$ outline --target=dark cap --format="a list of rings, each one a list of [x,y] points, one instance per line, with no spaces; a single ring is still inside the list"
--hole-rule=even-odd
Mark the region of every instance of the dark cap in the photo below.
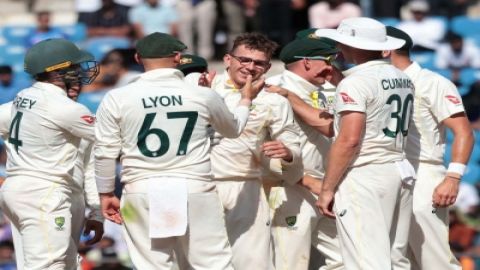
[[[138,41],[136,45],[136,49],[139,55],[143,58],[161,58],[171,56],[178,52],[185,50],[187,46],[172,36],[164,33],[156,32],[146,36]]]
[[[301,38],[305,38],[309,37],[314,36],[314,34],[317,29],[318,28],[306,28],[308,29],[304,29],[297,32],[295,36],[296,39]]]
[[[297,61],[303,58],[312,58],[316,56],[326,57],[337,54],[339,51],[336,47],[336,43],[331,39],[309,35],[308,37],[298,38],[292,41],[285,46],[280,53],[279,59],[286,64],[288,64]]]
[[[196,69],[207,69],[208,65],[207,61],[203,58],[199,56],[190,54],[182,54],[180,61],[180,64],[176,68],[182,71],[195,68]]]
[[[405,44],[400,48],[396,50],[406,51],[410,51],[411,50],[413,46],[413,42],[411,38],[408,34],[401,30],[397,28],[390,26],[386,26],[387,35],[396,38],[401,39],[405,41]]]

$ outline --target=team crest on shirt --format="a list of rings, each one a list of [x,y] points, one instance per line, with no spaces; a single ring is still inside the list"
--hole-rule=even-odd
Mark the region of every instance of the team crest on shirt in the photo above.
[[[340,91],[340,95],[344,104],[357,104],[355,100],[348,95],[347,93],[341,92]]]
[[[288,229],[293,230],[297,229],[297,226],[295,226],[297,219],[297,217],[295,216],[288,216],[290,217],[286,217],[285,219],[287,226]]]
[[[65,223],[65,218],[63,217],[55,217],[54,221],[56,226],[58,226],[55,228],[59,231],[62,231],[64,228],[63,227]]]
[[[85,122],[89,124],[93,124],[95,122],[95,118],[93,116],[89,115],[84,115],[80,117],[85,121]]]
[[[445,96],[449,101],[455,105],[457,105],[461,104],[461,100],[457,97],[452,95],[448,95],[446,96]]]

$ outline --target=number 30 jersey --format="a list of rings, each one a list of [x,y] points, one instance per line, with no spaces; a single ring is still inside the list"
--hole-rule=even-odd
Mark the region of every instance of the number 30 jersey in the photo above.
[[[33,86],[18,93],[12,104],[10,123],[7,142],[8,146],[7,173],[8,177],[19,176],[29,176],[62,184],[71,184],[74,166],[78,153],[77,149],[81,138],[94,141],[94,117],[86,107],[69,99],[64,90],[52,84],[40,82],[36,82]]]
[[[335,102],[335,130],[337,135],[340,125],[340,113],[350,111],[366,113],[366,124],[359,152],[353,162],[351,166],[359,166],[371,163],[384,163],[401,160],[405,157],[403,153],[413,105],[413,85],[410,79],[403,72],[382,60],[377,60],[358,65],[344,72],[345,78],[340,83],[337,88]]]
[[[193,86],[184,82],[182,73],[175,69],[162,68],[150,71],[143,74],[135,81],[121,88],[115,89],[106,94],[97,112],[95,158],[115,159],[120,155],[122,166],[122,182],[128,182],[161,176],[180,177],[207,181],[211,179],[210,155],[209,157],[210,139],[208,133],[209,125],[228,137],[238,137],[245,126],[249,112],[247,106],[239,106],[235,112],[238,119],[230,112],[219,95],[209,88]]]

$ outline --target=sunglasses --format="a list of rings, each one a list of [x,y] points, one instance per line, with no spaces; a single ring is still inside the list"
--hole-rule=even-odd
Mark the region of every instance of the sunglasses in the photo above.
[[[253,62],[254,66],[260,68],[264,69],[267,68],[270,63],[269,61],[257,60],[248,57],[236,56],[230,53],[230,57],[231,56],[235,59],[242,65],[247,65]]]
[[[338,56],[338,54],[333,54],[326,57],[324,56],[294,56],[294,58],[299,59],[303,59],[318,60],[322,60],[326,62],[327,64],[331,65],[333,61],[335,61]]]

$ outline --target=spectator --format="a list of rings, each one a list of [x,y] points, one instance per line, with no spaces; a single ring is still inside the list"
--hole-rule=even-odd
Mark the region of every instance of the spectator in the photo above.
[[[85,15],[81,22],[85,23],[87,26],[88,37],[101,37],[108,36],[119,37],[123,37],[127,38],[131,31],[131,27],[128,20],[128,7],[114,3],[114,0],[102,0],[102,5],[100,9],[92,13],[86,14]]]
[[[362,12],[359,6],[353,3],[349,2],[345,0],[329,0],[325,1],[321,1],[311,6],[309,10],[309,20],[311,28],[336,28],[343,19],[353,17],[358,17],[362,15]]]
[[[167,5],[162,4],[157,0],[145,0],[143,4],[135,7],[129,11],[129,20],[133,27],[136,38],[140,39],[146,35],[156,32],[168,33],[172,35],[177,35],[177,26],[178,16],[175,9]],[[205,16],[208,14],[202,14]]]
[[[12,242],[8,240],[9,241],[1,241],[0,244],[0,269],[5,270],[17,270],[14,258],[14,246]]]
[[[447,43],[440,46],[437,50],[436,59],[435,63],[437,68],[444,69],[450,68],[451,69],[474,68],[480,68],[480,51],[473,43],[469,42],[465,42],[463,38],[459,35],[453,32],[449,32],[446,37]]]
[[[182,40],[191,52],[195,52],[202,57],[210,60],[214,56],[213,39],[213,34],[217,15],[216,10],[216,2],[213,0],[179,0],[177,3],[177,9],[180,16],[180,20],[178,32],[180,40]],[[195,34],[198,38],[198,43],[194,45],[194,38]]]
[[[467,251],[473,247],[474,240],[475,234],[475,230],[462,222],[459,218],[459,216],[455,210],[449,212],[450,227],[449,230],[449,243],[453,252],[456,253],[463,252]]]
[[[26,46],[29,47],[43,40],[53,38],[64,38],[68,37],[59,29],[50,27],[50,11],[41,11],[36,14],[37,26],[35,30],[29,35],[26,42]]]
[[[446,31],[445,26],[441,20],[434,18],[428,16],[430,8],[428,1],[422,0],[413,0],[406,4],[413,16],[413,19],[400,22],[398,28],[406,32],[412,39],[414,43],[413,51],[433,51],[437,49]]]
[[[12,101],[18,92],[23,89],[30,85],[30,81],[25,81],[15,80],[13,72],[11,67],[7,65],[2,65],[4,66],[0,66],[0,104],[6,103]]]

